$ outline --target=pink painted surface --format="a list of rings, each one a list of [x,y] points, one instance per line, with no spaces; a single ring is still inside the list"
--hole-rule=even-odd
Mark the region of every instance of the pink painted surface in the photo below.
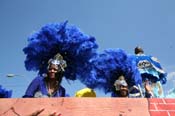
[[[27,116],[31,113],[35,111],[44,108],[45,110],[38,116],[46,116],[50,113],[55,112],[61,113],[61,116],[149,116],[150,114],[148,105],[149,107],[148,100],[146,99],[142,99],[138,98],[134,99],[128,98],[75,98],[70,98],[23,98],[15,99],[17,98],[11,99],[0,99],[0,116],[16,116],[18,115],[23,116]]]

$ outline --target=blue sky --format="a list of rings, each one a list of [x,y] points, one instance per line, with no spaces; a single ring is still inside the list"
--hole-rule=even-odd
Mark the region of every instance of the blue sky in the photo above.
[[[37,31],[45,24],[53,22],[60,22],[68,20],[69,24],[73,24],[80,28],[85,33],[96,37],[96,39],[99,45],[99,51],[109,48],[121,48],[125,50],[130,54],[133,54],[133,50],[138,44],[144,48],[146,54],[152,55],[158,58],[164,68],[169,74],[167,83],[164,87],[166,91],[169,89],[174,87],[175,63],[175,53],[174,55],[175,47],[175,36],[174,32],[175,28],[175,1],[173,0],[100,0],[52,0],[7,0],[0,0],[0,33],[1,37],[0,50],[1,55],[0,62],[0,85],[8,89],[13,89],[13,97],[21,97],[24,93],[28,85],[37,73],[35,72],[27,72],[24,66],[25,55],[22,50],[27,44],[27,38],[33,31]],[[73,96],[76,90],[83,88],[84,86],[77,81],[71,82],[68,85],[68,82],[64,80],[63,85],[71,96]],[[11,78],[7,78],[6,75],[10,73],[21,75]],[[104,94],[101,91],[97,91],[97,96],[109,96]]]

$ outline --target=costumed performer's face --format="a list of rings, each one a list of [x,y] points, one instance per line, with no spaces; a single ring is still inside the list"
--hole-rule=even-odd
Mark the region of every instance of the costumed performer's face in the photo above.
[[[56,74],[59,70],[59,69],[58,65],[52,64],[49,66],[48,73],[49,78],[54,79],[56,78]]]
[[[126,86],[120,85],[120,93],[121,97],[127,97],[128,95],[128,87]]]

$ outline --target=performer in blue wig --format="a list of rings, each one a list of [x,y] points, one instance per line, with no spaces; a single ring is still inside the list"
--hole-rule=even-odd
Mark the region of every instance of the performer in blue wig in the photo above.
[[[73,80],[84,77],[85,79],[84,75],[88,75],[89,71],[90,70],[84,70],[87,69],[89,63],[89,59],[95,55],[96,55],[96,50],[98,46],[95,41],[95,38],[85,34],[82,32],[75,26],[70,25],[70,26],[67,25],[67,21],[66,21],[62,23],[54,23],[48,24],[44,26],[37,32],[31,35],[28,39],[29,45],[23,49],[23,50],[26,55],[25,66],[27,70],[31,71],[38,71],[38,77],[37,77],[32,81],[27,90],[24,96],[25,97],[57,97],[59,96],[64,97],[66,92],[64,88],[60,85],[61,83],[62,77],[65,77],[67,79]]]
[[[12,90],[7,90],[3,88],[2,87],[0,84],[0,98],[11,98],[12,94]]]
[[[113,95],[117,93],[116,92],[114,88],[114,84],[117,79],[122,75],[124,76],[126,81],[128,84],[129,89],[133,87],[133,86],[137,86],[142,84],[142,80],[139,72],[136,66],[135,59],[134,61],[133,56],[127,54],[124,50],[120,49],[108,49],[110,50],[106,50],[102,53],[97,55],[93,58],[91,60],[91,65],[93,69],[90,74],[91,76],[81,81],[87,85],[87,87],[94,89],[94,88],[98,88],[103,89],[105,93],[111,92],[113,97]],[[137,92],[140,92],[138,89]],[[141,97],[141,94],[140,95]]]
[[[166,78],[167,74],[163,69],[160,64],[160,63],[157,58],[153,57],[154,56],[145,55],[143,49],[139,46],[135,48],[136,60],[137,66],[140,72],[142,77],[143,83],[144,85],[144,82],[149,81],[150,85],[152,89],[152,91],[154,95],[154,97],[164,97],[163,93],[162,84],[165,84],[166,82]]]

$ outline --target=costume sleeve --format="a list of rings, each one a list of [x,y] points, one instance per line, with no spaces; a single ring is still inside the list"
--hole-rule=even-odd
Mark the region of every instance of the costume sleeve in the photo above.
[[[165,84],[167,81],[167,77],[166,79],[167,75],[167,74],[163,69],[158,59],[154,57],[151,57],[152,63],[152,64],[154,68],[159,74],[159,79],[161,83],[161,84]]]
[[[60,86],[59,92],[59,96],[62,97],[66,97],[66,91],[64,87]]]
[[[37,91],[39,87],[40,81],[39,77],[36,77],[30,84],[27,89],[24,96],[22,97],[25,98],[29,98],[34,97],[35,92]]]

